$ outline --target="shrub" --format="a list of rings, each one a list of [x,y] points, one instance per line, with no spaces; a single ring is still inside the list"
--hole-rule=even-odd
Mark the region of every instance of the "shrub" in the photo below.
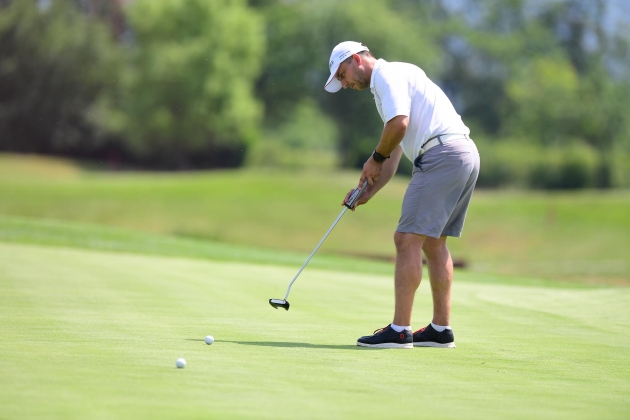
[[[594,149],[584,144],[575,143],[563,148],[553,148],[545,149],[543,154],[532,169],[529,178],[529,185],[534,188],[549,189],[575,189],[591,187],[595,186],[595,179],[598,171],[598,167],[600,160]]]
[[[248,164],[252,166],[291,169],[305,169],[309,168],[330,169],[338,167],[339,159],[337,148],[339,134],[335,122],[329,117],[322,113],[316,103],[309,99],[305,99],[296,106],[285,124],[275,130],[269,130],[265,135],[263,141],[259,142],[252,147],[248,155]]]

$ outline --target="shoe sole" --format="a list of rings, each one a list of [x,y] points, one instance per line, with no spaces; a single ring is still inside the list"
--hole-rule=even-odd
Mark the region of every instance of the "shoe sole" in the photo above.
[[[415,342],[414,341],[413,346],[418,347],[426,347],[447,348],[455,348],[456,346],[454,342],[448,343],[427,342]]]
[[[358,342],[357,341],[357,346],[369,347],[376,348],[394,348],[411,349],[414,347],[412,343],[401,344],[397,343],[389,343],[373,344],[369,344]]]

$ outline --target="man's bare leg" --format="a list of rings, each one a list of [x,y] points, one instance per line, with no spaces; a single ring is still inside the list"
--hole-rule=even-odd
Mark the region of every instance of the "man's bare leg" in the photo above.
[[[427,237],[423,244],[422,248],[425,254],[427,261],[433,300],[433,318],[432,322],[437,325],[446,326],[450,326],[450,316],[451,290],[453,275],[453,264],[451,256],[446,244],[447,237],[443,236],[438,239]]]
[[[410,326],[413,304],[415,293],[420,284],[422,276],[422,249],[426,236],[409,233],[404,233],[396,232],[394,238],[397,251],[395,277],[395,313],[393,323],[400,326]]]

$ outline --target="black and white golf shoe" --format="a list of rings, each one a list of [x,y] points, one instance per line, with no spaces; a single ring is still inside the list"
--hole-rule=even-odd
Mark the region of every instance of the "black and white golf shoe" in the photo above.
[[[432,347],[451,348],[455,348],[453,329],[446,329],[441,332],[439,332],[433,328],[431,324],[428,325],[413,333],[413,345],[420,347]]]
[[[410,330],[404,330],[401,332],[397,332],[391,328],[391,324],[383,328],[376,330],[372,336],[364,336],[358,339],[357,344],[359,346],[378,348],[402,348],[413,349],[412,335]]]

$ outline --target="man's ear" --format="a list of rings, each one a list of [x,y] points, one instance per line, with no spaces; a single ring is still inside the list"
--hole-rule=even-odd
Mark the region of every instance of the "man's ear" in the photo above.
[[[357,66],[360,66],[362,63],[362,57],[358,54],[353,54],[353,60]]]

